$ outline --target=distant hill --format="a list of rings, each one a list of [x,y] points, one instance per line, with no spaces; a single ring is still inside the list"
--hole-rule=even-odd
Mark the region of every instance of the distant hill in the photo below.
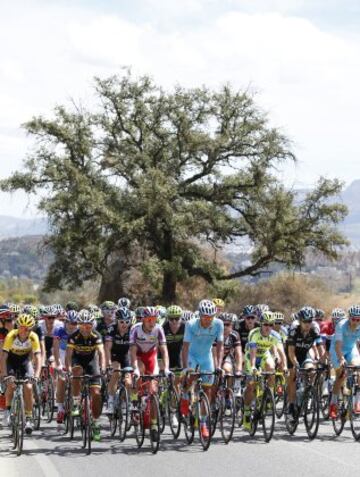
[[[42,235],[46,233],[48,229],[48,223],[46,218],[32,218],[28,219],[9,216],[0,215],[0,238],[17,237],[31,235]]]

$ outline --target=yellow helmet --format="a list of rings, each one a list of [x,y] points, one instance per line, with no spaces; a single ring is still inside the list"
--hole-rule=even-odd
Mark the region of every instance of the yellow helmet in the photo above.
[[[22,314],[17,318],[16,323],[16,325],[19,327],[23,327],[32,328],[35,324],[35,320],[31,315],[27,314]]]
[[[223,308],[225,307],[225,303],[223,299],[219,298],[215,298],[212,300],[216,307],[219,308]]]

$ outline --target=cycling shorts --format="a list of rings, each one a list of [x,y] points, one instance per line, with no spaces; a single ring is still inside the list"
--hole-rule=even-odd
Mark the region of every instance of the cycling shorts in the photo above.
[[[360,361],[360,354],[358,349],[356,345],[349,351],[349,352],[344,354],[345,359],[347,364],[350,365],[355,361],[358,360]],[[331,361],[335,369],[339,368],[339,363],[335,350],[332,350],[330,354]]]
[[[159,371],[157,359],[157,350],[158,349],[154,348],[153,349],[147,352],[145,352],[137,351],[137,357],[143,364],[145,369],[144,370],[144,374],[150,375],[154,375],[159,373]]]
[[[111,353],[111,362],[117,362],[119,363],[121,368],[123,369],[124,368],[130,367],[130,362],[128,353]]]
[[[212,355],[205,356],[200,359],[189,354],[188,361],[188,367],[195,370],[197,366],[200,372],[209,373],[214,372],[215,368],[213,359]],[[205,385],[212,385],[214,382],[214,376],[204,376],[202,379],[202,383]]]
[[[16,356],[9,354],[7,361],[7,375],[15,376],[21,379],[28,377],[33,377],[34,373],[32,362],[29,358],[25,359],[22,357]]]
[[[100,373],[99,363],[96,355],[88,357],[80,356],[73,353],[72,360],[72,367],[81,366],[83,370],[83,373],[89,375],[93,376],[95,375],[99,375]],[[90,378],[90,386],[101,386],[101,378]]]

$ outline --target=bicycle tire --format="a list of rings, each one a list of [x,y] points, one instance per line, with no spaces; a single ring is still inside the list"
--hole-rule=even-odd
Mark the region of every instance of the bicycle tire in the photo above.
[[[54,384],[51,376],[49,372],[48,381],[48,386],[47,407],[47,423],[51,423],[53,419],[54,414],[55,400],[55,395]]]
[[[22,393],[19,393],[17,397],[16,413],[15,417],[16,435],[16,453],[19,457],[22,454],[24,437],[25,427],[25,417],[24,402]]]
[[[353,395],[351,395],[348,400],[348,414],[350,422],[351,431],[355,441],[359,441],[360,439],[360,416],[359,414],[355,414],[353,410]]]
[[[118,423],[119,438],[122,443],[125,440],[128,429],[129,413],[129,401],[128,392],[125,386],[122,385],[119,390],[118,407],[117,421]]]
[[[219,425],[221,434],[223,438],[225,444],[228,444],[231,440],[234,432],[236,412],[234,395],[232,389],[227,388],[222,396],[220,409],[219,416]],[[228,414],[230,410],[230,415]]]
[[[209,434],[208,439],[204,437],[201,431],[201,425],[198,427],[200,442],[204,451],[207,451],[211,443],[212,435],[211,409],[210,405],[209,400],[206,394],[203,390],[199,390],[199,399],[197,403],[197,415],[200,422],[200,415],[202,418],[202,423],[204,422],[203,418],[204,416],[202,413],[202,407],[205,408],[206,416],[206,424],[208,428],[208,432]]]
[[[338,399],[338,414],[337,418],[332,420],[334,431],[337,436],[340,436],[343,431],[345,425],[347,414],[347,397],[341,394],[343,393],[341,392]]]
[[[168,395],[166,406],[167,404],[167,413],[169,421],[169,426],[174,439],[176,439],[179,437],[181,429],[181,423],[179,411],[179,397],[177,392],[173,386],[169,386]],[[175,425],[174,420],[174,416],[177,421],[177,425]]]
[[[89,396],[85,396],[82,400],[81,405],[81,412],[83,437],[83,447],[86,451],[87,455],[91,455],[91,413],[90,400]]]
[[[157,453],[160,445],[161,427],[161,420],[162,418],[160,414],[160,409],[158,396],[154,394],[151,394],[149,400],[150,398],[150,404],[151,422],[149,432],[150,430],[150,441],[152,453],[155,454]],[[157,430],[157,441],[153,440],[152,435],[152,430]],[[156,426],[156,429],[153,428]],[[155,423],[156,420],[156,425]]]
[[[281,419],[284,413],[286,405],[286,392],[285,388],[284,379],[282,375],[276,374],[275,377],[275,390],[274,394],[275,406],[275,412],[277,419]],[[279,386],[283,387],[282,388],[282,395],[277,392]]]
[[[270,442],[274,432],[275,424],[275,403],[273,393],[271,389],[267,386],[266,386],[263,394],[261,407],[260,409],[262,426],[263,430],[263,434],[266,442]],[[266,424],[267,418],[269,418],[269,425]]]
[[[143,411],[141,410],[136,410],[132,412],[132,423],[134,427],[135,437],[138,448],[141,448],[144,442],[145,435],[144,420]]]
[[[313,440],[316,436],[318,432],[319,424],[319,419],[320,409],[318,395],[315,386],[308,386],[304,394],[304,420],[306,431],[310,440]],[[310,412],[311,414],[311,418],[309,421]],[[310,404],[311,410],[309,407]]]

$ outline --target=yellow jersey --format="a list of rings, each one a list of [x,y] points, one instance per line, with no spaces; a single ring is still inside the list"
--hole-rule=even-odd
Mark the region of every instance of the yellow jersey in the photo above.
[[[36,333],[35,334],[32,330],[29,335],[25,341],[21,341],[19,335],[19,330],[16,329],[9,332],[6,337],[3,346],[2,350],[9,353],[19,356],[24,356],[29,355],[32,351],[34,354],[41,352],[39,339]]]

